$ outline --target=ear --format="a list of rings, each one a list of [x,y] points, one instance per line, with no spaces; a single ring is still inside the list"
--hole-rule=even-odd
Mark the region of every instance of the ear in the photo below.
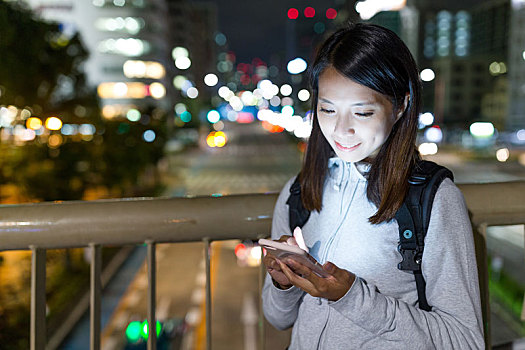
[[[407,93],[404,99],[403,105],[402,108],[399,109],[398,112],[396,116],[396,121],[394,122],[397,122],[405,112],[407,108],[409,100],[410,100],[410,95],[411,94]]]

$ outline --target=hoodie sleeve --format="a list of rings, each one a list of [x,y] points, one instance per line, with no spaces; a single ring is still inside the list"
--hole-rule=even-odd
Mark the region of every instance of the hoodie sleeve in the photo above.
[[[429,227],[425,240],[425,247],[422,264],[422,269],[426,284],[427,300],[432,307],[431,311],[423,311],[416,305],[411,305],[400,300],[380,293],[373,285],[369,285],[362,279],[358,277],[346,295],[337,301],[330,303],[331,307],[350,321],[375,334],[388,340],[405,342],[411,349],[485,349],[484,341],[479,286],[472,230],[464,199],[460,191],[448,178],[439,187],[433,204]]]
[[[294,287],[284,290],[275,287],[269,274],[266,274],[266,277],[262,292],[263,309],[266,319],[275,327],[280,330],[286,329],[292,326],[296,320],[299,307],[300,300],[304,292],[298,288]],[[289,191],[291,185],[295,179],[295,177],[288,181],[282,190],[275,205],[272,222],[272,239],[277,239],[284,235],[292,235],[289,228],[288,207],[286,203],[290,192]]]

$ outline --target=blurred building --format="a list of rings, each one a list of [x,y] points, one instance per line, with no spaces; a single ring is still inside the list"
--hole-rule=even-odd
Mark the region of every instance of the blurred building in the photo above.
[[[424,108],[434,112],[437,121],[451,126],[466,127],[473,121],[486,120],[493,121],[499,127],[503,127],[508,103],[505,94],[505,74],[507,70],[507,61],[509,22],[509,0],[491,0],[482,3],[471,9],[453,12],[445,9],[436,9],[437,4],[427,3],[422,6],[422,39],[420,63],[421,68],[432,68],[436,77],[432,82],[424,82]]]
[[[165,39],[170,31],[167,14],[167,6],[165,0],[104,0],[82,1],[52,0],[25,0],[38,16],[45,20],[58,22],[61,26],[65,40],[78,32],[90,55],[85,64],[85,71],[89,84],[97,88],[101,101],[103,114],[106,118],[123,117],[131,109],[170,109],[173,105],[172,95],[166,93],[171,81],[168,66],[173,65],[170,55],[171,48]]]
[[[510,0],[510,24],[509,51],[508,55],[509,103],[508,114],[506,124],[508,130],[525,129],[525,1],[521,0]]]

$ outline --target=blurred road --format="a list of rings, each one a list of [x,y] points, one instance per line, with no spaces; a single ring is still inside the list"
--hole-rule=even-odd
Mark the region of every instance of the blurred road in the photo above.
[[[168,157],[166,171],[167,196],[253,193],[258,192],[279,191],[287,179],[299,172],[301,155],[285,134],[269,134],[257,125],[227,125],[228,144],[222,149],[201,148]],[[212,243],[212,339],[213,349],[253,349],[257,327],[256,321],[259,297],[259,267],[240,267],[233,251],[237,241]],[[191,326],[182,339],[173,343],[171,349],[203,349],[205,345],[204,323],[204,253],[202,243],[185,243],[183,244],[159,245],[157,251],[158,256],[157,315],[159,319],[185,319]],[[125,341],[124,331],[127,324],[133,320],[143,320],[146,316],[146,269],[142,265],[103,332],[103,349],[123,348]],[[465,162],[453,154],[440,154],[431,159],[453,169],[458,183],[467,182],[506,181],[525,178],[523,166]],[[494,345],[512,339],[517,335],[496,315],[492,315]],[[278,332],[266,323],[267,340],[266,349],[285,349],[290,332]],[[523,234],[522,229],[510,234],[490,234],[489,246],[504,246],[500,244],[503,236],[516,240]],[[523,275],[523,242],[520,247],[512,244],[512,261],[516,260],[521,268],[515,271]],[[510,262],[506,262],[507,266],[515,266]]]

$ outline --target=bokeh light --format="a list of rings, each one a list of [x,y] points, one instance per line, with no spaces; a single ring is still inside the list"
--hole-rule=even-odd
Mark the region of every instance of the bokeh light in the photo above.
[[[295,8],[290,8],[287,13],[289,19],[297,19],[299,14],[299,11]]]
[[[496,151],[496,157],[499,162],[505,162],[509,159],[510,155],[510,152],[508,148],[501,148]]]
[[[59,118],[55,117],[51,117],[46,119],[45,124],[46,128],[50,130],[60,130],[62,126],[62,122]]]
[[[204,83],[208,86],[212,87],[216,85],[217,85],[218,81],[218,76],[212,73],[208,73],[204,78]]]
[[[220,115],[218,111],[214,110],[210,110],[207,114],[207,120],[211,123],[215,123],[219,121],[220,119]]]
[[[33,117],[31,117],[26,120],[26,126],[28,129],[37,130],[41,128],[42,126],[42,122],[39,118]]]

